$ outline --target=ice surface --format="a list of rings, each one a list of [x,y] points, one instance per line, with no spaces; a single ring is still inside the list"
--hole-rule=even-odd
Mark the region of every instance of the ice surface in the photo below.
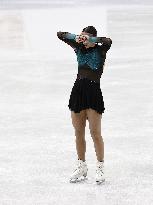
[[[92,8],[75,9],[31,10],[0,11],[0,204],[5,205],[59,205],[63,204],[84,205],[147,205],[153,204],[153,198],[152,194],[153,186],[153,139],[152,135],[153,119],[153,57],[152,53],[153,45],[153,7],[140,8],[94,7],[93,15],[88,15]],[[69,183],[69,177],[74,169],[77,158],[75,146],[75,138],[69,110],[67,106],[71,90],[77,74],[77,66],[75,54],[71,48],[57,38],[56,33],[59,30],[79,33],[83,27],[89,24],[96,26],[99,35],[111,37],[113,42],[112,46],[107,55],[106,65],[100,82],[106,109],[102,119],[102,134],[105,145],[105,167],[106,181],[103,186],[97,186],[95,182],[96,155],[90,134],[88,120],[86,128],[86,139],[87,147],[86,158],[89,170],[88,175],[88,180],[83,183],[73,184]]]

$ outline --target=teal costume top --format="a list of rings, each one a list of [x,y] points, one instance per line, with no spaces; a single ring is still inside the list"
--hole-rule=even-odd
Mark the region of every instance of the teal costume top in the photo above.
[[[86,48],[83,43],[77,43],[76,40],[75,41],[77,35],[66,32],[57,32],[57,34],[58,38],[66,43],[71,46],[74,50],[77,57],[78,65],[78,75],[83,77],[87,77],[88,79],[93,80],[100,83],[100,78],[103,71],[103,66],[106,58],[106,54],[109,49],[110,49],[112,42],[113,41],[109,38],[103,37],[89,37],[89,41],[93,43],[96,43],[94,47],[92,47]],[[100,43],[103,45],[98,45],[98,43]]]

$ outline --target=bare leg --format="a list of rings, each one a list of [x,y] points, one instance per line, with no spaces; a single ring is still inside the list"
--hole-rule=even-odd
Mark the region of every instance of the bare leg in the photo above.
[[[85,138],[85,134],[86,118],[86,110],[82,110],[80,113],[76,113],[72,111],[71,112],[72,123],[75,130],[76,142],[76,147],[78,158],[79,159],[83,160],[84,162],[85,160],[86,144]]]
[[[102,115],[98,113],[94,110],[90,108],[91,109],[87,109],[86,112],[88,117],[90,133],[92,137],[94,144],[94,146],[98,162],[99,161],[104,161],[104,144],[103,139],[101,133],[101,121]]]

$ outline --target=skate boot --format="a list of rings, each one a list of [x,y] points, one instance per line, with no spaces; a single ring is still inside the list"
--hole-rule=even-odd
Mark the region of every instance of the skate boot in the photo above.
[[[73,173],[70,177],[70,182],[72,183],[76,183],[77,181],[81,181],[83,178],[83,180],[87,179],[87,172],[88,170],[87,165],[85,160],[85,162],[79,159],[78,158],[77,165],[77,166]]]
[[[103,183],[105,181],[104,172],[104,162],[97,161],[96,166],[97,166],[96,171],[96,183],[99,184]]]

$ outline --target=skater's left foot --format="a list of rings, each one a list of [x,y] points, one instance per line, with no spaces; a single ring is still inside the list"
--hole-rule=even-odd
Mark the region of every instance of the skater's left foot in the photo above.
[[[98,161],[97,160],[96,167],[96,180],[97,184],[100,184],[104,182],[105,181],[104,172],[104,162]]]

